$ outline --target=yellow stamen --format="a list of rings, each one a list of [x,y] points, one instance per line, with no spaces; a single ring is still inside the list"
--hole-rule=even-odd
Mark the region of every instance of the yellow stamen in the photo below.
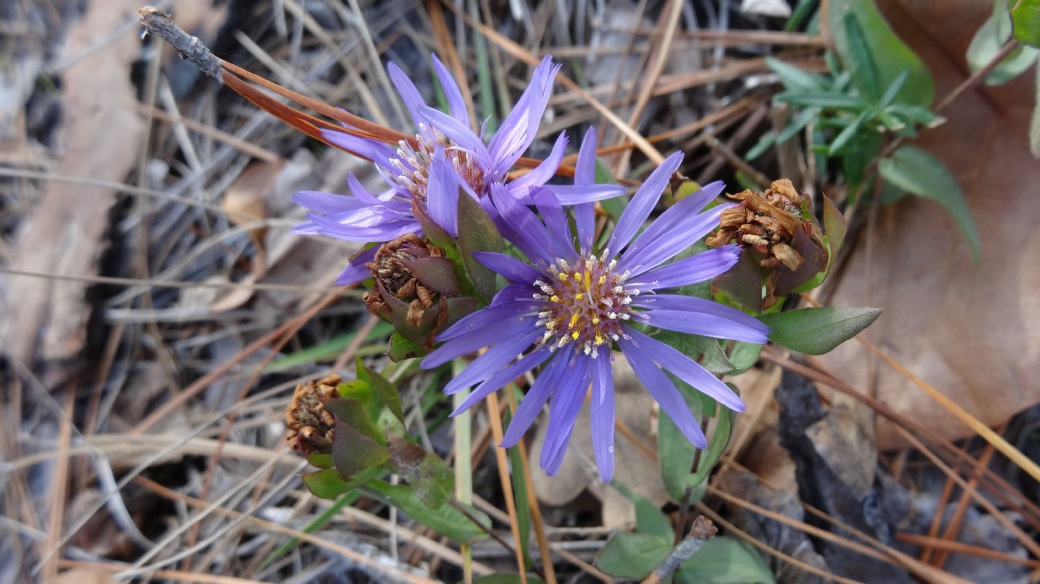
[[[571,336],[573,340],[577,340],[579,337],[580,336],[578,331],[574,331],[571,335]]]
[[[560,301],[559,297],[556,295],[554,295],[550,297],[550,301],[555,303],[559,303]]]
[[[606,275],[601,275],[598,280],[598,285],[602,286],[603,285],[605,284],[607,278]]]
[[[600,322],[600,319],[597,317],[593,317],[592,321],[591,321],[593,325],[601,323]]]
[[[584,281],[586,290],[592,289],[591,288],[591,272],[589,271],[585,271],[584,276]]]
[[[595,345],[598,346],[602,345],[605,341],[602,335],[598,334],[595,337]]]
[[[576,314],[573,314],[569,324],[569,328],[574,328],[575,323],[578,321],[579,317],[579,313],[574,313]]]
[[[584,294],[582,293],[578,293],[575,297],[576,300],[581,300],[584,298]]]
[[[567,281],[570,275],[565,272],[559,274],[559,279],[563,281]]]

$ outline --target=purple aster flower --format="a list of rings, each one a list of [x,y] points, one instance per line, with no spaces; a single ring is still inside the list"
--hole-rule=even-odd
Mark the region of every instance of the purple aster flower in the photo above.
[[[736,393],[688,356],[636,328],[652,328],[764,344],[769,328],[749,315],[709,300],[661,292],[714,278],[737,263],[739,249],[727,245],[670,263],[665,263],[715,228],[726,205],[701,212],[724,188],[716,181],[672,206],[637,236],[683,157],[675,153],[654,172],[631,199],[603,250],[592,250],[594,226],[590,208],[576,207],[577,247],[562,208],[551,192],[536,188],[531,195],[542,219],[496,185],[492,197],[508,229],[502,234],[531,259],[531,265],[505,254],[479,253],[479,261],[511,282],[496,295],[490,306],[465,317],[437,337],[443,344],[421,362],[428,369],[484,347],[490,347],[446,386],[449,394],[477,385],[455,412],[463,411],[522,374],[546,363],[525,397],[504,436],[503,447],[517,444],[545,404],[551,400],[548,430],[539,463],[551,476],[559,470],[578,412],[590,387],[592,436],[596,461],[603,481],[609,481],[613,472],[614,407],[612,365],[615,342],[647,389],[691,442],[702,449],[708,445],[699,425],[665,370],[733,410],[743,411],[745,406]],[[591,180],[595,138],[583,142],[577,166],[576,183]]]
[[[453,237],[457,235],[457,203],[460,189],[478,201],[491,213],[497,212],[487,199],[493,185],[501,186],[504,193],[520,201],[528,200],[531,188],[543,185],[557,172],[568,142],[562,132],[548,157],[536,167],[514,180],[508,180],[508,173],[533,141],[551,93],[552,82],[559,68],[547,56],[535,70],[529,85],[488,144],[484,142],[483,127],[479,133],[471,129],[463,95],[444,65],[434,55],[433,65],[447,100],[449,114],[427,106],[416,87],[405,73],[391,61],[388,65],[389,74],[415,122],[417,132],[414,144],[402,141],[396,149],[382,142],[344,132],[323,130],[323,136],[332,143],[370,159],[392,188],[377,196],[366,190],[352,174],[347,180],[351,195],[306,191],[295,194],[294,201],[313,211],[293,232],[300,234],[319,234],[357,242],[387,241],[406,233],[421,234],[421,227],[413,215],[413,200],[438,225]],[[551,187],[565,204],[589,202],[618,195],[622,191],[615,185],[589,185],[582,188],[571,186]],[[352,284],[369,276],[364,264],[371,260],[376,250],[370,249],[354,258],[336,282],[341,285]]]

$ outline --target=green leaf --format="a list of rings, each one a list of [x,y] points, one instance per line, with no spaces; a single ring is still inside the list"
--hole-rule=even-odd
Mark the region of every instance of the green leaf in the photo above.
[[[761,136],[760,140],[746,153],[745,158],[749,161],[756,159],[777,142],[777,134],[774,130],[770,130]]]
[[[872,100],[877,101],[881,91],[878,75],[871,52],[855,13],[851,12],[846,12],[843,17],[844,31],[848,49],[848,55],[852,70],[853,78],[860,90]]]
[[[885,180],[911,193],[937,202],[948,212],[960,229],[971,249],[973,259],[977,265],[980,259],[980,245],[979,236],[972,215],[959,185],[945,165],[931,154],[917,147],[905,145],[895,151],[891,156],[880,161],[879,170]]]
[[[855,69],[855,60],[852,55],[851,44],[844,25],[847,13],[853,14],[862,32],[862,36],[875,65],[878,87],[889,87],[902,71],[908,71],[910,81],[899,90],[896,100],[901,103],[929,107],[934,97],[934,87],[930,71],[911,49],[896,36],[878,11],[875,0],[830,0],[828,17],[836,49],[843,63],[850,69]]]
[[[459,244],[462,260],[473,286],[489,302],[496,292],[496,274],[475,260],[471,253],[478,251],[502,252],[503,240],[492,220],[476,200],[461,192],[458,201],[458,222]]]
[[[666,491],[673,500],[680,501],[684,495],[695,454],[697,449],[687,438],[666,413],[658,418],[658,458]],[[668,374],[679,389],[695,418],[700,419],[703,414],[700,400],[693,397],[695,391],[688,385]]]
[[[675,572],[675,581],[680,584],[775,584],[775,580],[769,568],[763,561],[757,550],[742,540],[721,536],[717,536],[708,541]]]
[[[639,533],[659,536],[670,540],[674,538],[674,532],[669,519],[658,507],[646,498],[634,492],[616,478],[611,481],[611,485],[626,497],[634,504],[636,515],[636,532]]]
[[[382,473],[385,470],[376,466],[358,474],[349,480],[343,479],[335,469],[326,469],[302,475],[301,477],[310,492],[320,498],[333,499],[362,485]]]
[[[829,146],[828,156],[836,156],[848,142],[853,139],[863,126],[867,119],[869,112],[865,111],[858,116],[836,136]]]
[[[317,362],[326,361],[334,361],[348,347],[355,341],[356,331],[334,338],[322,343],[295,352],[274,360],[264,369],[265,373],[284,371],[303,365],[311,365]],[[366,337],[366,342],[382,339],[393,333],[393,326],[388,323],[380,321],[374,326],[372,330]]]
[[[530,502],[528,496],[526,480],[515,480],[513,485],[519,534],[522,551],[525,558],[529,557],[529,547],[531,523],[530,508]],[[509,457],[510,467],[513,477],[523,477],[525,470],[523,459],[518,446],[514,446],[507,449]],[[503,419],[503,427],[508,427],[509,419]],[[514,391],[513,386],[507,386],[507,391]]]
[[[523,580],[519,574],[509,573],[503,573],[499,574],[491,574],[473,579],[473,584],[522,584]],[[544,584],[544,580],[532,573],[527,573],[527,580],[528,584]]]
[[[387,354],[391,361],[398,363],[407,359],[421,357],[427,354],[419,345],[405,338],[399,332],[394,331],[391,337],[388,345]]]
[[[452,505],[445,505],[437,509],[428,508],[416,495],[413,489],[406,485],[391,485],[383,481],[374,480],[364,486],[365,493],[393,505],[413,519],[460,543],[471,544],[488,538],[484,530]],[[477,518],[486,526],[490,526],[490,519],[483,513],[474,509],[467,509],[468,513]]]
[[[407,440],[391,433],[387,440],[390,457],[388,463],[389,468],[406,479],[413,489],[416,496],[429,508],[436,509],[442,506],[450,500],[455,484],[455,478],[451,468],[438,456]]]
[[[687,479],[687,486],[694,488],[700,487],[702,483],[706,485],[706,480],[728,444],[731,438],[734,420],[736,413],[726,408],[720,406],[720,411],[716,419],[716,426],[707,451],[703,452],[698,462],[698,467]],[[739,395],[737,388],[731,384],[726,384],[732,389]]]
[[[361,381],[352,381],[354,382],[341,383],[338,387],[344,397],[325,400],[324,405],[335,417],[339,421],[351,427],[381,445],[386,443],[385,433],[371,419],[378,416],[378,409],[374,412],[364,404],[365,398],[364,392],[371,392],[368,385]]]
[[[828,82],[825,77],[805,71],[795,66],[772,57],[766,57],[765,62],[770,69],[779,76],[785,87],[789,90],[801,92],[818,92],[825,91],[828,87]]]
[[[823,196],[823,219],[825,232],[829,245],[830,260],[833,262],[843,242],[847,232],[847,223],[844,216],[836,207],[829,197]]]
[[[892,103],[899,91],[905,83],[909,76],[909,72],[904,70],[900,72],[888,87],[878,101],[878,105],[883,108]]]
[[[332,447],[332,456],[335,463],[335,467],[341,476],[352,477],[357,475],[374,467],[380,466],[390,458],[389,451],[377,441],[337,417],[334,429],[335,435]]]
[[[1035,47],[1040,47],[1040,0],[1015,0],[1010,12],[1013,23],[1013,32],[1016,39],[1021,43]]]
[[[868,327],[882,312],[881,308],[859,307],[824,307],[820,308],[807,308],[763,315],[759,319],[773,330],[768,337],[777,344],[808,355],[820,355],[828,352]]]
[[[672,539],[646,534],[619,532],[614,535],[603,548],[596,559],[596,567],[609,575],[621,578],[642,579],[658,566],[672,549]]]
[[[394,415],[398,420],[404,423],[404,416],[399,391],[393,384],[382,375],[372,369],[365,367],[360,357],[356,357],[356,368],[358,377],[372,387],[383,403]]]
[[[865,100],[857,96],[853,95],[830,93],[815,93],[793,94],[786,93],[776,95],[776,100],[800,106],[810,106],[823,108],[846,109],[855,109],[864,108],[869,105]]]
[[[763,345],[756,343],[741,342],[737,341],[734,346],[729,355],[729,360],[735,367],[734,371],[730,372],[730,375],[738,375],[748,370],[757,362],[762,349]]]
[[[967,50],[966,55],[970,70],[976,72],[990,63],[1012,36],[1012,19],[1007,10],[1007,0],[997,0],[994,4],[994,9],[989,19],[979,28]],[[998,85],[1007,82],[1025,71],[1037,60],[1038,50],[1034,47],[1020,46],[1000,62],[984,79],[986,85]]]
[[[786,141],[793,137],[814,119],[819,116],[821,110],[817,107],[810,107],[805,109],[796,116],[789,125],[784,128],[776,137],[776,142],[781,143]]]

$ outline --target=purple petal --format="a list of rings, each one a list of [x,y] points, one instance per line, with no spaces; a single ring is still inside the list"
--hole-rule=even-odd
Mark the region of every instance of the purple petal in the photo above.
[[[512,282],[519,282],[531,284],[544,276],[539,270],[513,257],[493,252],[473,252],[472,255],[478,262]]]
[[[502,387],[545,361],[552,353],[548,347],[543,346],[526,355],[515,363],[501,370],[490,377],[474,390],[455,410],[451,415],[456,415],[468,409]]]
[[[538,309],[541,303],[528,305],[515,301],[481,309],[464,317],[437,336],[437,341],[448,341],[458,337],[480,331],[501,323],[506,320],[515,320]],[[436,349],[433,354],[439,353],[440,349]],[[536,302],[532,298],[532,303]]]
[[[380,241],[389,241],[407,233],[416,233],[421,229],[417,221],[412,218],[403,217],[395,215],[388,216],[371,212],[371,209],[363,209],[352,213],[348,217],[332,216],[322,216],[314,214],[307,215],[308,219],[317,225],[319,234],[349,241],[363,242]]]
[[[528,87],[517,101],[512,111],[506,116],[492,140],[489,147],[491,157],[499,173],[510,169],[534,140],[537,128],[544,113],[552,88],[552,81],[561,65],[552,64],[551,57],[546,56],[536,68]]]
[[[729,270],[739,259],[740,248],[735,244],[730,244],[725,246],[709,250],[681,260],[655,268],[627,281],[625,287],[634,287],[642,291],[680,287],[705,281],[722,274]]]
[[[467,126],[449,115],[430,107],[423,107],[422,114],[427,122],[441,132],[458,146],[475,156],[478,163],[486,169],[490,167],[490,156],[486,146],[478,135]]]
[[[637,376],[648,391],[660,405],[661,410],[667,414],[685,436],[697,447],[703,449],[707,448],[707,441],[697,421],[692,414],[682,395],[667,376],[659,369],[646,349],[623,337],[618,343]]]
[[[605,483],[609,483],[612,477],[614,469],[614,446],[615,412],[613,376],[609,351],[605,351],[598,358],[593,360],[593,393],[591,403],[591,422],[592,440],[595,457],[601,478]]]
[[[765,343],[768,339],[766,335],[760,332],[726,318],[692,312],[675,310],[653,310],[642,313],[648,323],[659,328],[680,332],[716,338],[736,340],[755,343]]]
[[[554,195],[546,189],[536,186],[531,193],[531,197],[543,219],[550,239],[553,245],[555,257],[575,262],[578,258],[571,240],[571,231],[568,225],[567,220],[562,208]]]
[[[500,183],[492,184],[492,199],[500,214],[503,222],[502,236],[518,247],[529,259],[536,262],[540,261],[546,264],[554,263],[553,245],[544,226],[532,212],[513,198]]]
[[[696,220],[704,207],[718,196],[724,188],[724,183],[720,181],[715,181],[680,201],[667,210],[650,225],[631,245],[629,253],[632,249],[648,247],[649,243],[676,230],[685,221]]]
[[[634,195],[619,219],[607,246],[614,254],[620,253],[632,239],[647,219],[659,200],[672,175],[679,167],[683,159],[682,152],[676,152],[667,158],[647,179]]]
[[[378,245],[369,249],[362,251],[356,256],[351,261],[346,268],[336,280],[335,284],[339,286],[345,286],[358,283],[371,276],[371,271],[364,265],[373,261],[376,253],[378,250]]]
[[[562,185],[551,184],[543,186],[554,193],[562,205],[576,205],[593,202],[616,197],[624,194],[625,190],[623,186],[608,184],[582,185]]]
[[[430,217],[433,221],[453,237],[458,237],[458,208],[459,186],[460,181],[457,173],[445,159],[442,148],[438,146],[435,151],[435,155],[429,166],[429,180],[427,190],[427,210]]]
[[[699,315],[708,315],[726,319],[742,325],[764,335],[768,335],[770,331],[769,327],[757,319],[737,309],[710,300],[683,295],[667,294],[656,294],[633,298],[633,306],[637,306],[655,310],[687,311]]]
[[[451,395],[485,380],[511,362],[534,342],[541,335],[541,330],[534,330],[528,334],[507,338],[489,349],[470,363],[465,369],[445,386],[444,391],[445,395]]]
[[[445,94],[450,113],[456,120],[463,124],[469,124],[469,118],[465,100],[459,87],[450,73],[434,53],[432,56],[432,63]]]
[[[353,211],[363,207],[368,204],[353,196],[314,191],[297,191],[292,198],[293,202],[312,211],[328,215]]]
[[[384,202],[378,198],[365,188],[363,184],[358,180],[354,173],[348,173],[347,179],[348,187],[353,195],[366,205],[379,205]]]
[[[567,363],[570,352],[558,352],[545,369],[540,373],[522,401],[506,431],[501,444],[502,447],[510,447],[516,444],[524,435],[536,418],[550,396],[568,370]]]
[[[581,355],[569,364],[566,372],[551,400],[548,427],[540,458],[541,466],[552,476],[558,469],[565,453],[569,439],[589,385],[589,370],[591,358]]]
[[[565,133],[561,131],[550,153],[538,166],[509,183],[510,192],[520,195],[523,199],[523,194],[533,186],[542,186],[555,175],[564,156],[568,141]]]
[[[326,129],[321,129],[320,134],[332,144],[374,162],[379,165],[385,165],[389,159],[395,155],[394,150],[386,144],[341,131]]]
[[[516,335],[522,335],[535,329],[535,318],[522,319],[515,317],[511,319],[499,319],[494,326],[486,326],[456,337],[446,342],[422,360],[421,366],[428,369],[436,367],[453,359],[496,343],[503,338]]]
[[[595,184],[595,171],[597,136],[595,127],[590,127],[586,133],[580,147],[575,167],[574,185],[579,187]],[[591,252],[595,229],[595,212],[594,205],[589,202],[576,205],[574,211],[574,216],[579,238],[579,244],[583,254]],[[556,193],[559,198],[560,193]]]
[[[421,114],[422,110],[426,105],[420,93],[409,77],[391,60],[387,66],[390,77],[411,115],[417,127],[424,119]]]
[[[699,391],[713,398],[718,402],[735,411],[742,412],[746,410],[746,406],[739,396],[721,381],[692,359],[676,349],[664,343],[637,331],[633,327],[624,326],[625,330],[632,340],[648,353],[657,364]]]

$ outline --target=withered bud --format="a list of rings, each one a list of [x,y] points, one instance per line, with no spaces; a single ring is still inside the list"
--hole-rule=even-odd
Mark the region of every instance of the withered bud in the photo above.
[[[442,294],[457,293],[457,284],[454,280],[454,268],[441,249],[424,241],[416,235],[408,233],[382,245],[378,250],[372,262],[366,264],[376,282],[375,288],[365,293],[364,300],[369,311],[390,321],[393,308],[384,294],[401,301],[407,306],[406,323],[412,327],[422,326],[427,309],[437,306]]]
[[[334,438],[335,417],[325,407],[323,401],[340,396],[337,387],[343,380],[337,375],[331,375],[318,381],[313,381],[297,386],[292,399],[286,411],[286,425],[289,430],[288,440],[290,447],[304,455],[329,452]]]
[[[796,272],[802,267],[807,253],[812,256],[811,267],[819,267],[804,278],[805,282],[827,263],[827,252],[819,226],[812,216],[811,201],[796,190],[789,179],[776,180],[763,194],[748,190],[729,196],[743,202],[722,212],[720,219],[720,230],[705,241],[709,246],[718,247],[733,241],[751,252],[762,268],[775,271],[766,279],[767,295],[764,306],[769,307],[777,301],[775,293],[778,277],[777,271]],[[789,278],[781,283],[780,288],[788,288]],[[814,249],[808,250],[804,247],[806,243]]]

